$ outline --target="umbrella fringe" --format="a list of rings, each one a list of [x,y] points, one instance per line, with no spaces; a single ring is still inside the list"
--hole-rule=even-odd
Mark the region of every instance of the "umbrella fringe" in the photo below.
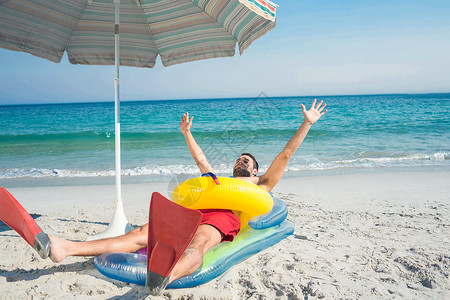
[[[265,26],[262,30],[256,33],[251,30],[248,30],[248,33],[243,36],[241,40],[241,41],[238,42],[239,48],[239,54],[242,55],[243,53],[253,42],[261,37],[276,26],[276,22],[268,21],[266,20],[264,21],[269,23],[269,24]],[[253,27],[257,27],[256,25]]]
[[[239,2],[246,6],[248,9],[254,12],[258,15],[273,22],[275,21],[276,13],[276,7],[278,7],[278,5],[270,1],[266,0],[239,0]]]

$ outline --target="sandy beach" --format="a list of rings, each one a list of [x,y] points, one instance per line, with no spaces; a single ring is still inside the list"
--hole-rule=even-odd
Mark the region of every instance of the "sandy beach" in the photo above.
[[[283,178],[274,191],[274,195],[284,200],[290,209],[288,218],[295,226],[294,234],[276,245],[235,266],[215,280],[195,288],[165,291],[163,295],[154,299],[425,299],[450,299],[450,170],[444,168],[439,170],[414,169],[397,171],[361,172]],[[71,257],[58,264],[41,259],[18,234],[0,222],[0,299],[132,299],[148,297],[143,286],[124,283],[106,278],[96,270],[91,257]],[[103,231],[109,222],[112,215],[115,190],[113,186],[103,185],[32,187],[25,188],[5,186],[30,213],[46,233],[73,240],[85,240],[87,236]],[[146,223],[150,196],[154,190],[168,195],[168,183],[146,183],[124,184],[123,191],[125,212],[131,224],[136,226]]]

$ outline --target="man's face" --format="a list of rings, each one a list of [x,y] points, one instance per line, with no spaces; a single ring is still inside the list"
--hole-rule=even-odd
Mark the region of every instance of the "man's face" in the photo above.
[[[255,176],[257,172],[257,171],[254,167],[252,158],[246,155],[242,155],[237,159],[235,164],[233,168],[233,176],[236,177],[248,177]]]

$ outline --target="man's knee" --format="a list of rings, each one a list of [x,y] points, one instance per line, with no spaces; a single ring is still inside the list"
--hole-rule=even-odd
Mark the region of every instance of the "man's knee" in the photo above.
[[[137,228],[136,228],[130,231],[123,236],[127,238],[127,239],[131,239],[134,243],[141,245],[144,247],[147,246],[148,236],[148,224],[145,225],[141,227]]]
[[[212,247],[220,243],[222,239],[222,235],[220,231],[211,225],[204,224],[200,225],[189,247],[191,249],[195,249],[200,251],[203,255]]]

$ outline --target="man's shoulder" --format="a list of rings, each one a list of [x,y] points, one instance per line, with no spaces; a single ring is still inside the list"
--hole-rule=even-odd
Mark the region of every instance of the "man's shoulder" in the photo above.
[[[272,189],[268,187],[266,183],[262,178],[261,180],[261,176],[256,176],[254,177],[234,177],[234,178],[246,181],[254,184],[258,186],[259,186],[264,189],[268,192],[272,191],[270,190]]]
[[[234,177],[234,178],[246,181],[252,183],[256,185],[259,185],[260,179],[259,181],[259,177],[253,176],[255,177]]]

